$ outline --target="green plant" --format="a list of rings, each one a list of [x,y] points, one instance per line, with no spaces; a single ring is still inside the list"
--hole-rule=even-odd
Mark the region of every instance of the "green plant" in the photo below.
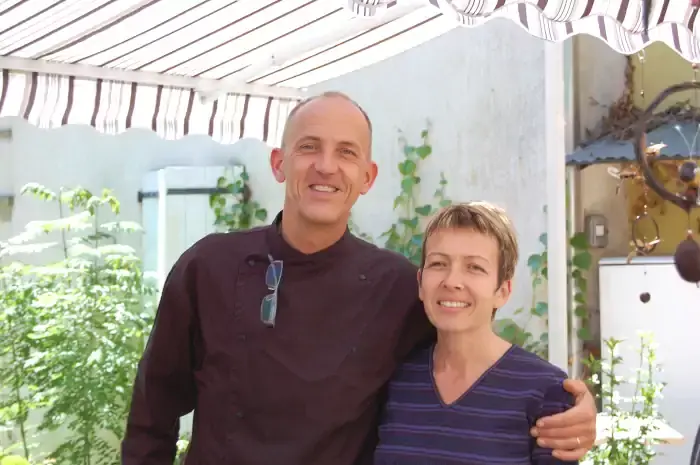
[[[495,324],[496,330],[504,339],[521,346],[545,358],[548,356],[548,332],[545,328],[537,339],[531,330],[532,324],[536,321],[542,320],[546,326],[548,315],[548,303],[538,298],[545,291],[548,278],[547,235],[544,233],[540,235],[539,242],[545,248],[542,252],[529,255],[527,263],[531,275],[532,297],[532,303],[529,309],[519,308],[514,312],[514,318],[496,320]],[[574,316],[580,319],[578,337],[584,341],[591,339],[586,295],[587,289],[587,274],[592,264],[592,257],[589,251],[589,246],[584,233],[576,233],[570,238],[569,243],[573,250],[573,254],[568,264],[570,275],[574,285]],[[515,319],[522,319],[526,314],[524,323],[520,324]]]
[[[176,450],[176,456],[174,465],[184,465],[186,454],[190,444],[191,438],[190,434],[181,434],[179,439],[176,445],[177,449]]]
[[[547,279],[547,237],[545,233],[539,236],[539,242],[545,249],[541,252],[530,255],[527,262],[531,278],[532,300],[529,308],[520,307],[514,311],[514,318],[499,319],[494,322],[494,327],[496,331],[503,339],[520,346],[544,358],[548,357],[548,333],[545,328],[537,338],[533,333],[530,326],[536,321],[547,321],[548,309],[548,303],[539,298],[542,291],[542,287],[546,285]],[[516,319],[526,319],[522,324],[516,323]]]
[[[410,145],[404,135],[400,135],[400,143],[403,149],[404,160],[398,164],[398,169],[401,176],[400,191],[399,195],[395,198],[393,206],[398,215],[398,220],[385,232],[381,236],[385,241],[385,247],[396,252],[400,253],[416,264],[420,264],[423,237],[422,220],[431,216],[440,208],[448,205],[452,202],[446,198],[446,189],[447,181],[442,173],[439,185],[433,196],[436,205],[428,204],[419,205],[418,196],[421,179],[418,175],[420,163],[432,154],[432,146],[429,140],[429,129],[424,129],[421,133],[421,143],[417,145]]]
[[[351,233],[360,238],[368,242],[373,243],[373,238],[369,235],[361,231],[357,224],[353,221],[352,214],[348,221],[348,227]]]
[[[215,216],[214,225],[228,232],[246,230],[266,221],[268,212],[252,199],[252,191],[249,181],[249,175],[244,165],[237,165],[227,169],[225,173],[217,180],[217,192],[211,194],[209,198],[210,204]]]
[[[600,361],[591,356],[586,362],[593,375],[589,383],[597,386],[606,418],[609,422],[608,435],[607,440],[590,451],[585,460],[589,465],[648,465],[655,456],[654,446],[660,442],[654,438],[654,433],[658,428],[658,423],[662,418],[659,412],[657,403],[665,385],[657,380],[657,375],[660,369],[656,359],[655,347],[651,334],[642,334],[640,339],[639,354],[639,364],[632,382],[624,380],[629,379],[618,372],[624,360],[619,354],[620,340],[612,339],[604,341],[607,352]],[[621,394],[621,388],[633,393],[626,397]]]
[[[3,453],[7,454],[12,450],[20,450],[26,457],[30,457],[31,448],[28,419],[30,411],[41,405],[26,388],[30,383],[28,372],[22,368],[24,364],[30,357],[32,346],[29,336],[37,322],[32,311],[31,304],[34,300],[39,289],[36,284],[25,278],[25,266],[15,263],[0,268],[0,332],[2,339],[0,346],[0,379],[6,390],[5,395],[0,398],[0,424],[10,431],[16,430],[19,437],[16,443],[10,447],[6,447]],[[1,256],[4,249],[0,249]]]
[[[569,266],[570,277],[573,281],[574,293],[574,307],[573,311],[574,317],[579,319],[580,323],[577,335],[582,341],[588,341],[592,339],[592,335],[590,329],[589,309],[587,303],[587,297],[588,287],[587,276],[592,264],[592,256],[589,251],[589,244],[585,233],[579,232],[571,237],[569,243],[573,251]]]
[[[5,456],[4,458],[0,459],[0,465],[32,465],[23,457],[14,455],[12,456]]]
[[[145,337],[151,325],[156,288],[144,278],[140,259],[133,248],[118,242],[122,236],[140,231],[138,224],[118,221],[103,222],[105,216],[116,217],[120,209],[118,201],[108,190],[97,196],[84,189],[55,192],[37,184],[29,184],[22,191],[55,206],[59,217],[55,220],[30,222],[20,235],[0,245],[0,258],[14,258],[59,250],[62,257],[46,265],[32,265],[16,262],[2,267],[3,305],[0,309],[0,323],[13,340],[0,355],[3,379],[10,379],[12,388],[2,404],[4,413],[20,428],[25,457],[30,455],[26,434],[27,413],[31,409],[41,408],[39,431],[67,431],[65,438],[49,456],[59,464],[83,465],[119,463],[117,442],[122,438],[136,366],[145,346]],[[38,256],[31,261],[45,261],[47,256]]]

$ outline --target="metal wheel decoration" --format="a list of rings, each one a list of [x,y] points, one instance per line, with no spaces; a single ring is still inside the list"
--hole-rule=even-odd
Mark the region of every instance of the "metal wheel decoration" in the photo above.
[[[656,220],[646,212],[636,217],[632,224],[632,229],[631,233],[632,237],[632,243],[636,249],[636,253],[639,255],[647,255],[654,251],[659,243],[661,242],[660,235],[660,229]],[[654,239],[647,241],[639,234],[639,223],[646,220],[651,222],[654,232]]]
[[[698,192],[698,185],[695,181],[696,175],[700,172],[696,163],[691,161],[685,163],[679,168],[678,177],[687,186],[683,193],[673,193],[666,189],[664,185],[655,178],[646,156],[647,145],[646,138],[646,130],[647,122],[661,103],[674,94],[690,90],[700,90],[700,82],[693,81],[677,84],[669,87],[660,93],[652,102],[641,116],[637,125],[634,146],[635,153],[646,184],[663,199],[686,211],[690,222],[690,212],[694,209],[700,207]],[[686,281],[700,284],[700,246],[692,237],[692,232],[689,226],[686,239],[679,244],[674,255],[674,262],[679,275]]]

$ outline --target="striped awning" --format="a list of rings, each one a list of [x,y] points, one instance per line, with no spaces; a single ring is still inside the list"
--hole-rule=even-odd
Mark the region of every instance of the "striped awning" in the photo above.
[[[694,63],[700,62],[700,35],[696,32],[698,24],[698,8],[692,6],[691,0],[648,0],[651,6],[648,17],[648,31],[644,31],[643,6],[646,0],[421,0],[437,8],[443,14],[462,26],[473,27],[495,18],[507,18],[519,25],[532,35],[548,41],[560,42],[574,35],[585,34],[601,39],[617,52],[627,55],[639,52],[650,43],[658,41],[665,43],[687,60]],[[400,4],[403,0],[347,0],[362,14],[370,16],[381,13],[381,7]]]
[[[0,73],[0,116],[19,116],[40,128],[53,128],[68,124],[89,124],[101,132],[109,134],[118,134],[130,128],[150,129],[166,139],[178,139],[184,136],[198,134],[208,135],[220,143],[232,143],[244,137],[251,137],[276,145],[280,140],[285,119],[298,100],[294,99],[284,99],[256,95],[227,93],[210,100],[204,99],[192,89],[159,86],[48,74],[16,72],[5,69]]]
[[[130,127],[151,128],[169,139],[199,132],[223,141],[249,135],[275,141],[279,124],[293,104],[305,95],[302,89],[403,52],[459,26],[476,26],[495,18],[507,18],[539,38],[557,42],[580,33],[598,37],[622,54],[636,53],[652,41],[663,41],[691,62],[700,62],[700,43],[695,33],[697,12],[687,0],[653,0],[648,34],[642,30],[642,0],[0,0],[0,69],[4,69],[0,115],[18,115],[47,128],[68,123],[90,124],[105,132],[118,132]]]

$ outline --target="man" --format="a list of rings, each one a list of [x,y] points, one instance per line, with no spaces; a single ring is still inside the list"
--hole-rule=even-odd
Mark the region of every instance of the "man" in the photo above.
[[[194,410],[193,434],[186,465],[370,465],[376,441],[376,423],[381,391],[397,365],[415,347],[434,336],[418,298],[415,266],[403,257],[357,239],[346,229],[350,211],[359,196],[368,192],[377,177],[377,166],[371,156],[371,122],[359,106],[343,94],[328,93],[301,103],[288,118],[281,148],[271,151],[271,167],[276,180],[285,184],[284,209],[270,226],[237,233],[208,235],[184,253],[175,265],[166,281],[153,330],[136,378],[130,415],[122,448],[124,465],[170,465],[173,461],[180,417]],[[536,435],[563,458],[580,458],[593,443],[595,432],[595,405],[582,382],[569,382],[567,388],[577,399],[575,408],[544,421]]]

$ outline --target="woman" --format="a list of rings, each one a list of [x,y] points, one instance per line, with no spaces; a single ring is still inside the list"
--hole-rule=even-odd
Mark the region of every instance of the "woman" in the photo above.
[[[565,373],[537,356],[507,342],[493,332],[492,323],[496,310],[506,304],[511,292],[511,283],[518,258],[518,245],[512,225],[502,210],[486,203],[474,202],[447,207],[436,215],[427,227],[423,244],[423,260],[418,275],[420,295],[429,318],[439,331],[436,345],[416,353],[398,369],[389,386],[389,396],[379,430],[379,444],[375,453],[375,465],[420,465],[465,464],[476,465],[577,464],[553,458],[551,450],[539,447],[529,432],[539,418],[564,411],[573,405],[573,399],[562,387]]]

